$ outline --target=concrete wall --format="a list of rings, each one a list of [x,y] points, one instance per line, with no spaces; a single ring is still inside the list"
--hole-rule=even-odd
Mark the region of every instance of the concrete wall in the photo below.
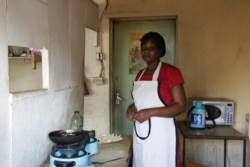
[[[170,16],[174,15],[178,16],[177,66],[182,70],[186,81],[185,88],[188,96],[228,97],[236,101],[236,115],[234,127],[243,133],[246,133],[246,127],[245,114],[250,112],[250,108],[248,104],[249,88],[250,58],[248,54],[250,50],[248,46],[250,42],[250,23],[248,19],[250,15],[250,3],[246,0],[239,1],[231,0],[219,0],[215,1],[203,0],[192,0],[188,1],[182,0],[157,0],[153,2],[149,0],[109,0],[109,5],[102,22],[102,50],[104,55],[105,79],[105,84],[95,89],[98,93],[94,94],[95,100],[89,102],[89,111],[93,111],[91,121],[103,123],[105,127],[93,124],[87,128],[94,129],[101,134],[109,132],[110,122],[110,106],[109,81],[110,77],[109,64],[110,53],[109,48],[109,18],[125,17]],[[40,91],[29,94],[17,94],[12,97],[12,108],[9,109],[8,92],[8,72],[7,45],[11,44],[7,33],[7,23],[6,0],[0,0],[0,59],[0,100],[0,127],[1,131],[0,140],[0,147],[4,150],[0,154],[0,166],[39,166],[49,154],[52,144],[46,135],[51,131],[57,129],[67,128],[72,111],[82,107],[82,66],[84,51],[84,26],[97,30],[96,21],[97,13],[96,9],[90,1],[74,0],[75,1],[59,0],[50,1],[46,0],[35,1],[34,3],[43,9],[48,11],[48,34],[43,34],[49,37],[48,47],[50,58],[50,89],[46,91]],[[220,144],[207,141],[199,146],[199,150],[203,150],[197,158],[194,144],[190,144],[189,160],[198,160],[202,163],[212,166],[222,159],[206,159],[207,155],[221,155]],[[228,155],[231,166],[235,166],[236,161],[241,162],[241,144],[236,142],[233,146],[234,152]],[[91,72],[99,74],[99,69],[93,67]],[[101,1],[99,17],[105,4]],[[102,116],[95,115],[101,107]],[[37,7],[32,5],[26,3],[27,7]],[[203,147],[206,142],[212,145]],[[102,102],[95,105],[100,99]],[[208,153],[206,147],[210,147]],[[24,165],[24,161],[30,162]],[[90,9],[86,3],[90,5]]]
[[[41,89],[43,88],[42,69],[42,62],[36,63],[36,69],[33,69],[31,59],[27,59],[23,58],[25,59],[9,59],[9,92],[14,92],[30,90],[34,90]]]
[[[102,24],[104,52],[107,58],[110,54],[109,51],[109,46],[106,41],[109,41],[109,18],[128,17],[163,16],[178,16],[178,26],[177,30],[178,36],[177,47],[177,60],[176,65],[182,70],[186,83],[185,85],[187,96],[225,97],[230,98],[236,101],[236,114],[235,127],[245,134],[246,128],[245,114],[250,111],[250,107],[248,104],[248,97],[250,93],[248,87],[250,79],[248,75],[250,71],[249,57],[250,49],[248,46],[250,33],[248,30],[250,23],[247,19],[247,16],[250,16],[250,3],[247,1],[236,1],[232,0],[226,1],[222,0],[214,1],[209,1],[205,0],[199,1],[194,0],[192,1],[178,1],[170,0],[166,1],[156,0],[153,4],[150,0],[142,1],[138,0],[132,1],[111,0],[108,9],[105,14]],[[108,57],[104,63],[108,66]]]
[[[83,89],[82,85],[83,75],[84,47],[84,26],[97,27],[97,19],[98,11],[97,7],[92,1],[86,0],[75,0],[71,1],[65,0],[57,0],[49,1],[45,0],[33,1],[26,0],[21,2],[26,5],[21,12],[17,9],[13,16],[17,16],[21,14],[25,16],[20,29],[17,27],[9,30],[10,26],[13,20],[7,20],[9,10],[13,12],[17,6],[24,6],[15,1],[10,1],[11,5],[6,7],[7,0],[0,0],[0,39],[0,55],[1,59],[0,64],[0,78],[1,82],[0,91],[1,104],[0,111],[0,127],[1,131],[0,138],[0,146],[3,150],[0,154],[0,166],[9,166],[18,167],[23,166],[32,167],[41,165],[48,157],[51,151],[52,142],[48,139],[48,133],[55,130],[64,129],[69,128],[69,122],[74,110],[78,110],[83,111]],[[18,45],[36,47],[42,48],[43,46],[47,48],[49,52],[49,81],[49,89],[37,91],[9,94],[7,45]],[[28,25],[30,33],[28,33],[24,25]],[[85,18],[86,14],[91,15],[93,18]],[[86,8],[92,9],[86,13]],[[16,39],[12,32],[18,35]],[[35,22],[33,18],[38,18]],[[26,34],[24,38],[22,32]]]
[[[49,44],[48,27],[48,4],[47,0],[36,0],[38,1],[26,0],[21,1],[15,0],[11,0],[13,1],[7,1],[7,7],[8,19],[7,23],[8,29],[7,33],[8,37],[8,43],[9,45],[18,46],[28,47],[39,48],[43,47],[48,48]]]
[[[6,29],[7,21],[6,4],[6,0],[0,0],[0,23],[1,21],[0,28],[0,39],[1,37],[0,44],[0,60],[1,58],[0,65],[0,102],[0,132],[1,130],[0,137],[0,146],[4,151],[0,151],[0,166],[9,166],[10,158],[10,146],[11,142],[10,137],[10,125],[9,127],[10,121],[10,117],[8,96],[8,84],[9,86],[8,77],[8,58],[6,55],[8,54],[7,39],[7,27]]]
[[[102,34],[105,74],[105,78],[108,82],[111,76],[109,71],[110,47],[108,42],[110,39],[109,18],[136,17],[167,16],[178,16],[177,41],[177,60],[176,64],[182,71],[186,82],[185,85],[187,96],[224,97],[232,99],[236,102],[236,111],[234,128],[247,135],[247,123],[245,119],[245,115],[250,112],[249,99],[250,92],[249,85],[250,79],[249,75],[250,71],[250,49],[248,46],[250,42],[250,23],[248,19],[250,16],[250,2],[246,0],[241,1],[229,0],[219,0],[215,1],[203,0],[191,0],[187,1],[183,0],[155,0],[153,3],[149,0],[109,0],[109,5],[107,10],[104,15],[102,23]],[[197,141],[190,144],[188,160],[199,161],[208,166],[221,166],[222,152],[221,144],[205,140],[199,145],[194,145]],[[108,116],[110,112],[109,108],[110,100],[104,97],[110,97],[109,90],[103,85],[94,96],[96,101],[102,100],[103,108],[108,108],[108,110],[101,110],[104,116],[96,118],[95,121],[109,124],[110,120]],[[231,166],[238,166],[242,159],[242,147],[241,143],[233,142],[230,152],[227,156],[230,159],[226,162]],[[99,112],[100,107],[92,101],[89,105],[92,111]],[[97,127],[98,132],[106,132],[108,131]],[[105,3],[101,3],[100,9],[104,9]],[[183,119],[187,114],[183,114],[179,119]],[[201,153],[196,151],[201,149]]]

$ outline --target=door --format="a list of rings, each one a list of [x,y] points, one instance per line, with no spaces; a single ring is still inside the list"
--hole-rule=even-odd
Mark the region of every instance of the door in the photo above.
[[[150,20],[112,20],[112,58],[111,62],[112,64],[111,68],[112,74],[112,86],[111,90],[112,100],[111,104],[112,108],[112,132],[117,134],[124,135],[132,135],[133,122],[126,119],[126,112],[128,105],[133,102],[131,93],[134,79],[137,73],[141,68],[145,67],[145,63],[143,61],[140,56],[140,40],[141,36],[147,32],[152,31],[158,32],[164,37],[166,44],[166,56],[163,57],[163,61],[174,65],[175,55],[176,33],[176,19],[170,19],[164,18],[156,19],[158,18]]]

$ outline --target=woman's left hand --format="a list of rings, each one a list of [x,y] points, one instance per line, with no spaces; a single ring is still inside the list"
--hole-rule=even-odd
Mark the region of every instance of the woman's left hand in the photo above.
[[[139,111],[134,115],[134,119],[137,121],[141,123],[149,119],[150,117],[150,113],[149,115],[150,109],[143,109]]]

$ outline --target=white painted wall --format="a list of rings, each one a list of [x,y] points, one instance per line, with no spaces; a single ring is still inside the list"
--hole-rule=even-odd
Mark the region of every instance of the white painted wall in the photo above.
[[[11,142],[10,137],[11,133],[10,128],[10,124],[11,116],[9,111],[8,86],[9,85],[8,78],[8,58],[6,55],[8,54],[7,39],[7,30],[6,25],[7,25],[6,4],[6,0],[0,0],[0,23],[1,21],[0,28],[0,60],[1,58],[0,65],[0,132],[1,130],[0,137],[0,146],[3,151],[0,152],[0,166],[6,166],[6,167],[10,166],[10,148]]]
[[[8,23],[7,21],[8,29],[8,45],[19,46],[38,48],[42,48],[43,47],[48,48],[49,44],[49,39],[48,32],[49,34],[48,23],[49,16],[48,9],[48,2],[40,0],[32,1],[34,0],[24,0],[20,1],[16,0],[12,0],[7,3],[8,9],[7,7],[8,13]]]
[[[30,90],[34,90],[41,89],[43,88],[42,69],[42,63],[40,62],[36,64],[36,69],[33,69],[31,59],[27,59],[23,58],[24,59],[9,59],[9,91],[12,92],[25,91]]]
[[[0,64],[0,97],[1,101],[0,106],[0,147],[4,150],[0,154],[0,166],[20,167],[21,166],[32,167],[41,165],[48,157],[50,153],[52,144],[48,137],[48,133],[55,130],[66,129],[69,127],[69,122],[74,110],[78,110],[83,111],[83,89],[82,84],[84,53],[84,29],[86,25],[95,28],[97,27],[97,7],[92,1],[86,0],[55,0],[51,1],[43,0],[32,1],[26,0],[21,4],[15,0],[9,2],[13,5],[6,7],[7,0],[0,0],[0,55],[1,59]],[[11,94],[9,99],[8,63],[7,48],[8,45],[20,45],[25,46],[30,44],[33,47],[47,47],[49,51],[49,60],[50,72],[49,70],[50,81],[48,90]],[[13,16],[23,14],[24,18],[20,24],[26,24],[21,26],[23,28],[15,27],[10,30],[10,25],[14,25],[13,19],[7,23],[8,10],[15,11],[14,8],[25,4],[25,6],[20,14],[17,9]],[[85,18],[86,14],[92,16],[92,18]],[[93,9],[86,13],[86,8]],[[21,36],[22,31],[26,37]],[[34,23],[34,18],[38,19]],[[31,8],[31,10],[23,10]]]
[[[97,58],[96,53],[100,51],[100,47],[95,46],[94,44],[96,40],[96,32],[90,29],[86,29],[85,32],[85,56],[85,66],[84,64],[85,80],[86,84],[89,90],[89,95],[84,96],[84,128],[90,130],[94,129],[96,130],[96,134],[97,136],[105,134],[109,134],[110,126],[110,117],[109,112],[110,114],[109,105],[109,97],[106,93],[109,89],[109,81],[108,81],[105,76],[104,84],[97,84],[93,83],[93,78],[95,77],[99,77],[101,69],[101,65]],[[105,74],[107,72],[108,68],[109,67],[105,66],[104,67]],[[106,60],[106,56],[104,59]]]

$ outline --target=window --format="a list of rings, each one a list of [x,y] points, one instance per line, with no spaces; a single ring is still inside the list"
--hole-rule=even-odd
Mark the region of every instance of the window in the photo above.
[[[49,85],[49,77],[48,54],[48,50],[44,48],[40,49],[41,48],[33,48],[14,46],[8,46],[9,69],[9,92],[13,93],[14,92],[31,91],[33,90],[48,89]]]

